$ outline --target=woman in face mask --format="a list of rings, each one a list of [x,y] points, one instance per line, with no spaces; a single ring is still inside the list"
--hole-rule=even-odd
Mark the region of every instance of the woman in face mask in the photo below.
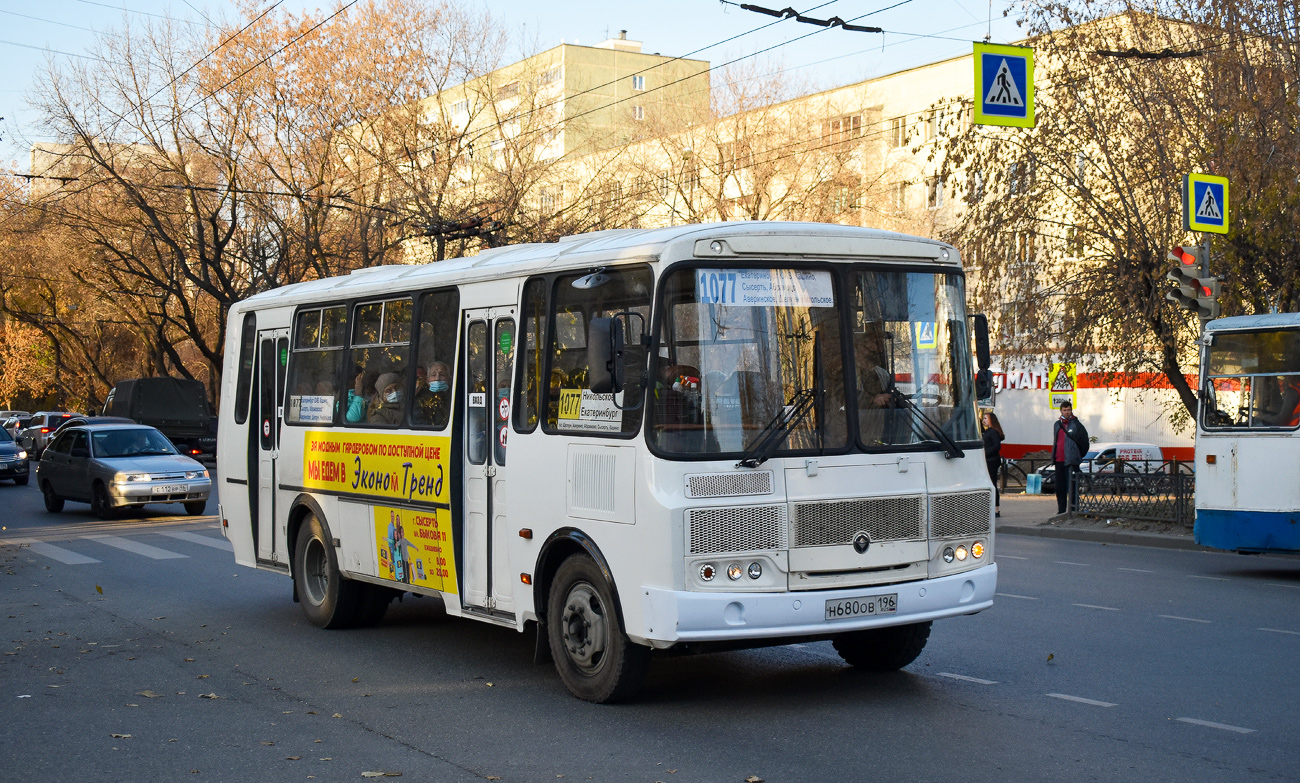
[[[374,385],[377,395],[370,404],[367,417],[368,423],[382,425],[397,425],[401,423],[404,406],[402,399],[402,383],[399,375],[392,372],[381,374]]]
[[[429,365],[427,373],[427,386],[417,390],[413,415],[413,422],[418,425],[432,425],[440,428],[445,425],[449,417],[451,372],[447,364],[436,360]]]

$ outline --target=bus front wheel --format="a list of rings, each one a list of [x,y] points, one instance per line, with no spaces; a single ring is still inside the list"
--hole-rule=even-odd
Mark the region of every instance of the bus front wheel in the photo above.
[[[338,565],[337,554],[326,536],[320,520],[313,514],[304,520],[297,535],[293,565],[293,578],[302,608],[309,622],[321,628],[342,628],[352,624],[357,613],[358,583],[342,578]]]
[[[931,630],[930,622],[851,632],[839,635],[832,642],[839,656],[852,666],[872,671],[892,671],[900,669],[914,661],[924,649]]]
[[[639,689],[649,662],[649,649],[631,642],[625,634],[613,598],[612,590],[596,563],[587,555],[573,555],[562,563],[552,582],[548,600],[547,626],[549,646],[558,672],[563,682],[576,697],[596,703],[615,702],[629,697]]]

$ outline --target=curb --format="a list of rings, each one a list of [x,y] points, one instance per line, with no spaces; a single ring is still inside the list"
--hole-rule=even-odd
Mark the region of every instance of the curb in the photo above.
[[[1210,552],[1221,551],[1197,545],[1191,537],[1176,537],[1163,534],[1116,530],[1112,531],[1082,528],[1069,528],[1050,526],[1033,526],[999,525],[994,528],[997,534],[1005,534],[1083,541],[1107,544],[1119,544],[1171,549]]]

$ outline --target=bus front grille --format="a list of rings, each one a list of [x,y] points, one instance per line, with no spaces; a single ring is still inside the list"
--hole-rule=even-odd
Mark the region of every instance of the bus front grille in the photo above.
[[[865,532],[872,542],[919,539],[924,537],[924,496],[908,496],[798,503],[794,505],[795,547],[850,544],[858,532]]]
[[[687,514],[690,554],[705,554],[785,549],[787,545],[787,515],[784,505],[763,505],[688,509]]]
[[[990,532],[990,511],[992,498],[990,491],[981,491],[931,496],[931,525],[932,537],[937,538],[982,535]]]

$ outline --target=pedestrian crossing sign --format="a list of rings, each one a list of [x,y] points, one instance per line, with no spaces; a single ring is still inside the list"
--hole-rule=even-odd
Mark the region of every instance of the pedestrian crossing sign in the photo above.
[[[1068,401],[1073,409],[1077,388],[1077,371],[1075,363],[1052,363],[1049,372],[1049,397],[1051,409],[1058,409],[1062,403]]]
[[[1229,183],[1228,178],[1204,174],[1194,173],[1184,176],[1183,200],[1184,228],[1189,231],[1199,231],[1224,234],[1228,233],[1228,224]]]
[[[932,350],[936,349],[938,343],[935,328],[935,322],[914,322],[914,327],[916,339],[916,345],[919,350]]]
[[[1034,127],[1033,49],[1026,47],[1000,45],[975,42],[973,55],[975,97],[973,122],[977,124],[1018,127]]]

